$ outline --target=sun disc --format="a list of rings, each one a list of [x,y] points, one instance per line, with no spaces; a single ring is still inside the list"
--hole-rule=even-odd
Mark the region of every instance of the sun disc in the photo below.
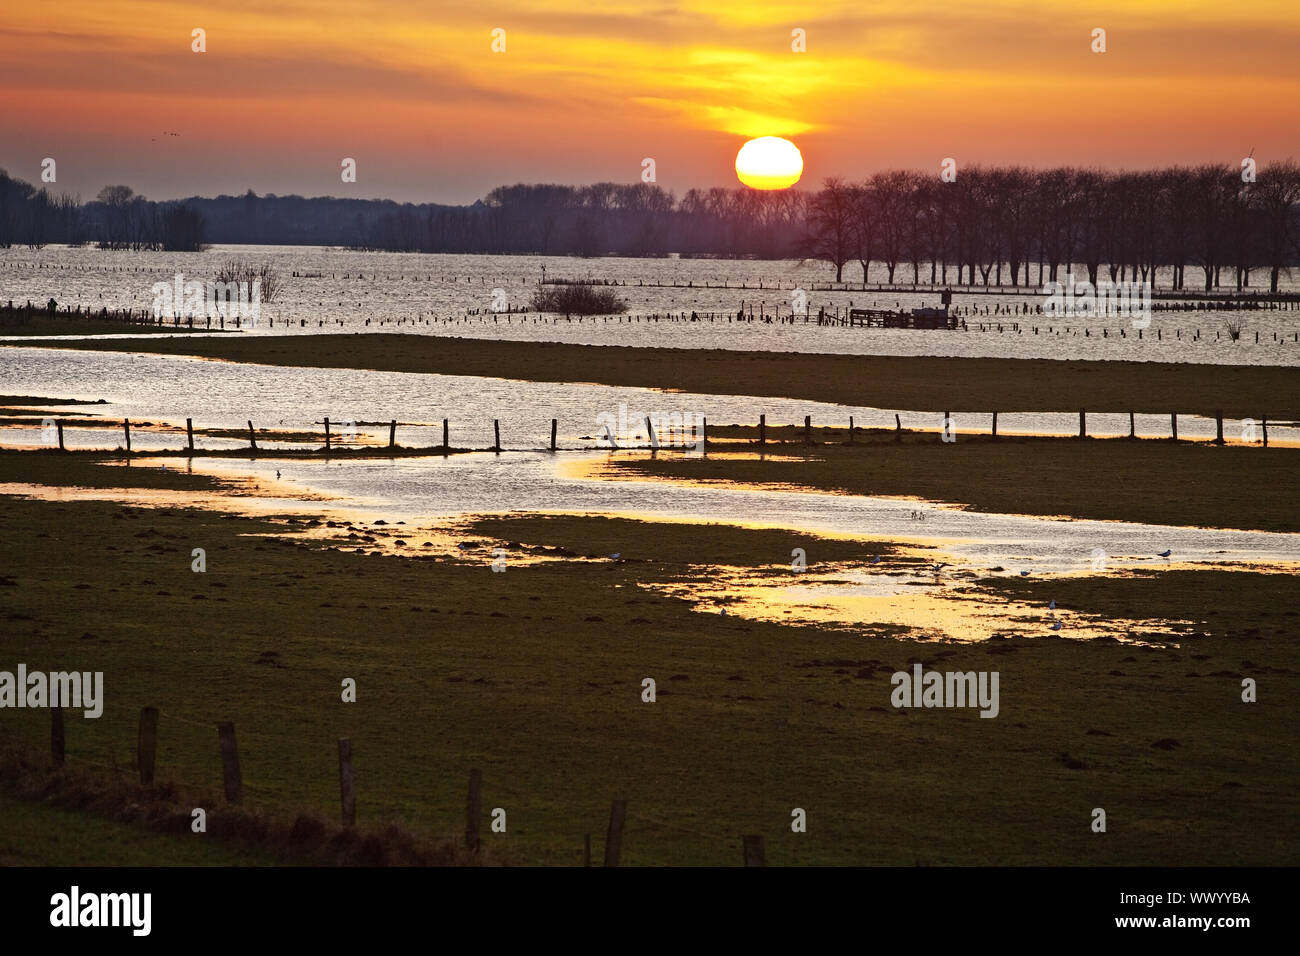
[[[776,190],[789,188],[799,181],[803,171],[803,158],[798,148],[790,141],[779,137],[765,136],[748,141],[739,150],[735,163],[737,178],[744,184],[752,188],[762,190]]]

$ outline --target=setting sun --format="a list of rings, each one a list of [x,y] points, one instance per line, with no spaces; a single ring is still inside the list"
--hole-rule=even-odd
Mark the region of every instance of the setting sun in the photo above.
[[[754,189],[767,190],[785,189],[798,182],[803,172],[803,158],[798,148],[791,141],[778,137],[767,136],[748,141],[738,152],[735,163],[736,173],[740,182]]]

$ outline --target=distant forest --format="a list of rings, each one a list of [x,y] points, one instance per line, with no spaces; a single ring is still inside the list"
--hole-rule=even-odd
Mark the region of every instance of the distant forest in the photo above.
[[[518,254],[810,258],[829,262],[842,282],[845,266],[883,264],[890,282],[1037,285],[1060,278],[1059,267],[1082,263],[1094,284],[1103,273],[1113,281],[1147,281],[1158,267],[1172,267],[1174,289],[1187,289],[1186,268],[1193,268],[1193,287],[1246,289],[1261,269],[1275,292],[1281,275],[1300,259],[1300,166],[1290,159],[1250,169],[1225,164],[1131,172],[1072,168],[968,167],[948,183],[933,173],[888,170],[858,183],[829,178],[820,190],[753,191],[746,188],[691,190],[680,198],[654,184],[520,185],[500,187],[469,206],[253,194],[152,202],[125,186],[107,186],[90,202],[48,192],[0,172],[0,246],[70,243],[113,249],[199,250],[207,243],[323,245],[398,252]]]

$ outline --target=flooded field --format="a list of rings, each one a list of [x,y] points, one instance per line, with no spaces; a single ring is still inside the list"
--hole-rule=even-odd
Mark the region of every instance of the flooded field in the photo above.
[[[894,428],[897,414],[903,428],[941,431],[944,417],[936,413],[849,406],[783,398],[696,394],[576,383],[531,382],[484,377],[272,366],[143,354],[9,347],[0,352],[0,394],[106,401],[101,405],[47,407],[79,418],[102,417],[106,428],[65,426],[65,443],[68,448],[114,448],[122,444],[121,419],[133,420],[133,448],[175,448],[184,442],[185,419],[192,418],[196,428],[244,429],[250,419],[258,429],[310,431],[319,438],[309,442],[286,442],[286,447],[323,444],[325,416],[335,423],[334,440],[339,441],[347,422],[353,425],[352,442],[387,443],[391,421],[398,421],[397,442],[410,446],[430,447],[442,444],[442,419],[446,417],[453,447],[488,448],[494,443],[493,420],[500,421],[502,447],[516,449],[548,447],[551,418],[558,421],[558,438],[563,446],[597,447],[603,415],[627,422],[625,442],[645,444],[644,415],[708,421],[711,425],[754,424],[763,413],[770,424],[795,424],[810,416],[815,424],[847,428],[850,416],[860,428]],[[999,413],[999,434],[1076,434],[1078,427],[1077,411],[1053,413]],[[21,426],[0,424],[0,445],[36,447],[51,441],[41,433],[42,416],[35,416]],[[1130,418],[1123,413],[1089,413],[1090,435],[1128,435]],[[1180,414],[1178,422],[1180,438],[1212,439],[1217,428],[1213,419]],[[1170,424],[1168,415],[1137,414],[1134,423],[1138,436],[1168,437]],[[955,434],[989,432],[993,415],[972,412],[953,415]],[[199,448],[237,448],[248,444],[242,435],[238,438],[201,437]],[[1226,421],[1225,433],[1230,441],[1258,438],[1243,421]],[[1300,437],[1296,429],[1271,424],[1270,440],[1281,443]]]
[[[655,522],[771,529],[880,543],[899,554],[864,563],[825,567],[814,548],[805,550],[808,572],[795,571],[790,550],[774,551],[762,571],[702,563],[689,583],[645,581],[644,586],[687,600],[705,612],[854,629],[891,623],[928,639],[968,641],[1003,635],[1050,635],[1077,639],[1174,640],[1192,624],[1143,622],[1137,637],[1134,623],[1120,618],[1053,612],[984,593],[977,582],[996,577],[1055,579],[1161,570],[1204,568],[1293,574],[1300,570],[1300,535],[982,513],[922,500],[612,478],[609,452],[536,452],[360,461],[176,458],[122,464],[134,468],[170,468],[237,480],[241,489],[232,495],[126,490],[49,489],[32,485],[0,485],[0,493],[63,501],[103,498],[156,507],[187,505],[257,514],[294,514],[345,527],[357,551],[415,556],[444,555],[491,564],[495,547],[460,530],[466,521],[480,515],[564,514],[613,516]],[[509,561],[533,560],[512,544]],[[559,560],[607,559],[606,555],[573,555]],[[621,457],[649,454],[623,451]]]
[[[798,261],[538,257],[367,253],[319,247],[214,247],[203,253],[127,253],[51,246],[40,250],[0,249],[0,300],[115,309],[152,309],[155,282],[212,278],[222,262],[231,257],[273,265],[283,286],[251,333],[304,333],[377,330],[587,344],[814,352],[818,353],[1123,360],[1274,365],[1300,365],[1300,307],[1239,312],[1157,311],[1140,337],[1127,317],[1051,320],[1023,312],[1045,302],[1041,288],[955,289],[954,305],[968,322],[965,332],[824,327],[798,319],[793,325],[764,321],[775,315],[790,317],[795,289],[805,290],[809,315],[855,307],[889,309],[938,305],[938,293],[893,289],[863,292],[860,283],[829,289],[834,272],[822,262]],[[627,317],[571,318],[523,314],[543,278],[610,281],[631,308]],[[1230,340],[1227,322],[1241,322],[1240,340]],[[873,286],[886,281],[883,269],[871,275]],[[1158,275],[1156,289],[1169,288],[1168,276]],[[731,321],[743,309],[754,321]]]

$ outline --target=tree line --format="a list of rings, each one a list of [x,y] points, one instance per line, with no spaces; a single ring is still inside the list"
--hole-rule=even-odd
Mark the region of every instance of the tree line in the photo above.
[[[93,243],[104,249],[199,251],[204,248],[205,218],[199,211],[185,202],[152,202],[123,185],[104,187],[93,202],[82,204],[78,197],[64,193],[54,196],[45,188],[39,189],[0,170],[0,247],[22,246],[40,248],[51,243],[64,243],[77,246]]]
[[[828,262],[843,283],[846,266],[860,265],[864,283],[874,264],[883,268],[889,283],[1042,286],[1081,264],[1089,281],[1153,281],[1157,269],[1171,269],[1173,289],[1193,287],[1247,289],[1253,272],[1265,270],[1272,292],[1288,267],[1300,260],[1300,166],[1289,160],[1248,168],[1211,164],[1129,172],[1081,168],[966,167],[947,180],[934,173],[888,170],[854,182],[832,177],[818,190],[691,189],[680,198],[653,183],[585,185],[519,184],[493,189],[484,199],[465,206],[254,194],[152,202],[125,186],[107,186],[88,204],[68,195],[56,196],[0,172],[0,246],[93,243],[108,249],[197,250],[212,242],[336,245],[369,250],[438,253],[806,258]]]
[[[900,171],[882,172],[856,183],[830,178],[808,203],[805,255],[831,263],[842,282],[844,266],[857,262],[866,278],[872,263],[882,264],[892,285],[900,267],[911,270],[911,283],[947,284],[952,270],[956,284],[1029,286],[1061,281],[1061,268],[1081,264],[1095,287],[1103,269],[1110,282],[1153,282],[1157,268],[1171,268],[1173,290],[1187,289],[1187,267],[1206,292],[1228,285],[1240,291],[1249,286],[1252,271],[1266,269],[1270,290],[1276,293],[1281,275],[1300,258],[1300,166],[1289,159],[1260,167],[1211,164],[1135,172],[1075,168],[969,167],[947,182],[937,175]]]

